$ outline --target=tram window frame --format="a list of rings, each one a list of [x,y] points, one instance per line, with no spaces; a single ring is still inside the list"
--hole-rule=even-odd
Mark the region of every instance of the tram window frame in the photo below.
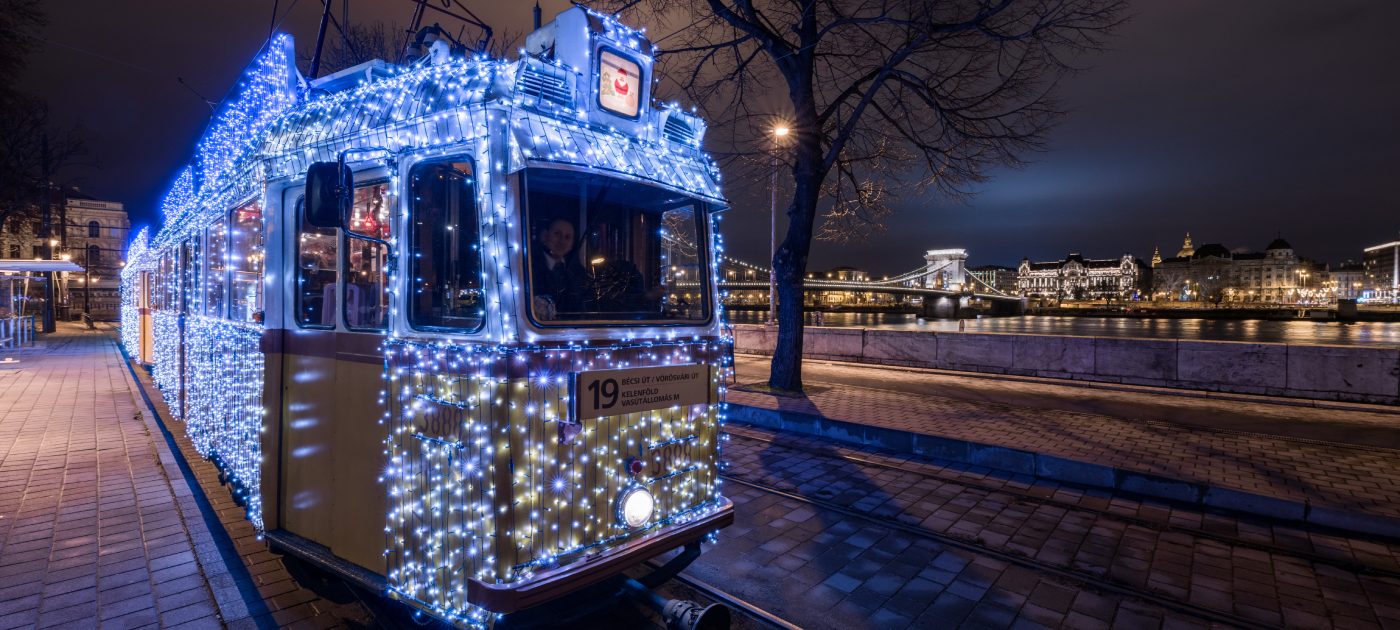
[[[204,251],[204,301],[202,308],[204,315],[224,319],[228,317],[229,272],[230,268],[228,261],[230,228],[227,215],[222,215],[205,228]],[[217,294],[219,302],[216,306],[211,299],[216,293],[213,289],[213,279],[216,273],[213,262],[221,262],[216,274],[223,276],[217,280],[219,284]],[[215,233],[222,223],[222,238],[216,238]],[[217,242],[220,246],[217,252],[210,246]]]
[[[301,329],[332,330],[336,328],[337,314],[340,302],[341,256],[340,230],[336,228],[319,228],[308,224],[305,215],[305,196],[301,195],[296,198],[295,207],[297,229],[294,235],[294,260],[295,270],[293,274],[295,321]],[[303,279],[302,255],[302,235],[308,231],[328,231],[330,234],[319,234],[330,237],[333,249],[331,253],[334,276],[328,284],[321,285],[323,294],[322,311],[319,318],[313,322],[304,318],[306,313],[304,299],[306,295],[302,287]],[[328,303],[324,300],[324,286],[335,287]],[[324,310],[327,306],[331,309],[330,318],[326,317]],[[324,323],[328,318],[330,323]]]
[[[195,234],[181,244],[181,254],[177,265],[179,269],[179,296],[176,310],[182,313],[191,314],[202,312],[202,302],[198,302],[199,297],[202,293],[200,256],[201,250],[200,244],[201,238],[200,234]]]
[[[572,168],[556,168],[535,166],[520,170],[520,202],[523,208],[523,228],[525,232],[525,245],[523,249],[524,270],[523,275],[524,313],[532,325],[542,330],[579,329],[606,327],[650,328],[705,327],[713,324],[717,315],[717,306],[711,295],[714,290],[711,268],[714,245],[712,237],[711,205],[703,200],[650,183],[621,176],[593,173],[590,182],[602,178],[654,189],[658,192],[671,194],[688,199],[695,213],[696,241],[704,243],[704,251],[695,262],[699,276],[703,279],[698,296],[704,316],[696,319],[624,319],[620,318],[574,319],[545,319],[536,314],[534,270],[537,244],[536,221],[552,214],[545,211],[540,218],[532,216],[529,173],[564,172],[582,175],[590,175],[588,171]],[[589,229],[585,226],[575,228],[575,249],[569,253],[573,256],[580,256],[589,239]],[[661,304],[665,304],[665,285],[661,285],[663,296]],[[581,256],[577,262],[584,262]]]
[[[228,236],[228,248],[225,254],[225,262],[229,282],[227,299],[229,320],[246,323],[264,323],[265,299],[263,281],[265,275],[266,213],[257,197],[234,206],[227,214]],[[256,210],[257,218],[254,222],[256,235],[247,239],[240,239],[237,232],[247,227],[246,223],[238,220],[240,214],[250,209]],[[236,297],[237,284],[249,282],[247,276],[252,276],[252,283],[255,290],[255,296],[252,303],[240,305]],[[262,254],[261,260],[254,260],[253,255]],[[247,245],[247,251],[240,251],[240,245]]]
[[[421,267],[423,247],[419,237],[427,237],[431,245],[438,245],[428,230],[419,230],[420,190],[414,186],[421,170],[457,163],[465,163],[470,169],[466,190],[459,198],[454,244],[459,247],[467,240],[465,230],[470,229],[474,242],[468,249],[474,250],[475,267],[466,274],[477,282],[475,288],[484,306],[485,300],[485,282],[483,278],[485,263],[481,246],[481,208],[477,201],[478,183],[478,170],[476,161],[469,156],[461,155],[421,161],[413,166],[409,173],[408,196],[412,201],[408,213],[408,227],[405,242],[410,248],[407,276],[407,319],[410,328],[415,331],[469,334],[480,332],[485,326],[485,311],[479,312],[472,326],[462,326],[428,323],[434,321],[447,321],[449,317],[421,312],[416,285],[425,275]],[[432,284],[436,284],[436,269],[430,269],[434,276]],[[463,321],[472,321],[467,317],[453,317]],[[445,220],[443,216],[436,217]]]
[[[362,237],[356,237],[351,229],[341,229],[340,249],[340,266],[338,277],[339,303],[341,320],[346,329],[357,332],[386,332],[392,325],[392,293],[389,286],[388,266],[394,264],[393,254],[387,246]],[[352,325],[350,321],[351,309],[348,303],[350,298],[352,241],[359,241],[363,246],[385,249],[384,291],[385,295],[383,325],[379,326]],[[352,195],[363,189],[384,186],[386,200],[397,200],[388,178],[377,178],[368,181],[355,183]],[[387,242],[392,237],[395,212],[391,206],[386,224],[386,232],[382,239]],[[352,196],[351,212],[346,221],[354,221],[355,215],[354,197]]]
[[[155,263],[155,271],[148,276],[147,284],[149,296],[147,302],[148,307],[152,312],[161,310],[163,302],[162,288],[160,284],[161,271],[163,267],[163,259],[165,254],[162,253]],[[140,301],[138,297],[137,305],[140,306]]]

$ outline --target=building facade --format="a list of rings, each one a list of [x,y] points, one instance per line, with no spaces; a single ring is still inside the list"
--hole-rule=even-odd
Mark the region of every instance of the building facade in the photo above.
[[[1153,299],[1161,301],[1227,302],[1244,303],[1295,304],[1328,302],[1334,298],[1334,290],[1325,267],[1298,256],[1290,243],[1279,237],[1270,242],[1263,252],[1231,251],[1222,244],[1214,243],[1192,248],[1189,233],[1180,253],[1190,251],[1190,255],[1165,258],[1153,266]]]
[[[1329,283],[1338,299],[1358,299],[1363,297],[1366,285],[1366,275],[1364,265],[1360,263],[1348,262],[1328,270]]]
[[[130,226],[128,216],[122,203],[92,199],[70,191],[65,199],[50,211],[50,229],[46,231],[41,219],[30,216],[11,216],[0,229],[0,258],[25,259],[42,259],[46,253],[43,235],[47,232],[51,242],[50,257],[70,260],[84,268],[84,273],[66,272],[55,279],[57,317],[73,317],[82,312],[90,312],[97,320],[115,320],[119,318],[119,272],[124,263],[125,246]]]
[[[1146,267],[1129,253],[1117,259],[1087,259],[1078,253],[1072,253],[1063,261],[1033,262],[1023,258],[1017,270],[1017,291],[1023,296],[1074,300],[1119,299],[1123,300],[1135,298],[1140,289]]]
[[[64,294],[70,311],[75,313],[89,312],[96,320],[113,321],[120,318],[120,271],[125,259],[125,246],[130,228],[129,218],[122,203],[70,196],[64,208],[64,231],[60,246],[66,255],[85,270],[82,274],[72,273],[67,275]]]
[[[1385,303],[1400,303],[1400,240],[1368,247],[1363,250],[1364,284],[1362,298],[1371,301]]]
[[[970,277],[975,278],[974,291],[981,293],[989,289],[1009,295],[1017,295],[1019,290],[1017,269],[998,265],[983,265],[976,267],[969,268],[967,272]]]

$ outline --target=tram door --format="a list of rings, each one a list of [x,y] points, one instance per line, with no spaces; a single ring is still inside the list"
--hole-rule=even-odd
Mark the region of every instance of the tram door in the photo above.
[[[138,313],[138,363],[149,365],[153,363],[153,348],[154,344],[152,311],[153,303],[153,291],[152,274],[147,271],[141,271],[138,277],[137,305]]]
[[[288,254],[292,275],[290,298],[281,362],[281,409],[278,486],[281,529],[328,547],[334,554],[377,572],[384,572],[383,542],[384,496],[377,477],[383,472],[383,429],[380,425],[383,359],[378,349],[388,323],[387,250],[381,245],[331,229],[306,225],[300,186],[285,192],[284,207],[294,208]],[[356,231],[388,238],[387,181],[357,185],[352,223]],[[379,217],[369,221],[366,212]]]
[[[293,277],[290,310],[290,320],[286,321],[282,365],[279,486],[280,528],[328,546],[332,525],[328,511],[333,457],[329,447],[334,414],[336,370],[335,350],[338,280],[338,230],[311,226],[305,223],[302,191],[299,186],[285,190],[282,208],[292,209],[291,247],[285,254],[292,262]]]

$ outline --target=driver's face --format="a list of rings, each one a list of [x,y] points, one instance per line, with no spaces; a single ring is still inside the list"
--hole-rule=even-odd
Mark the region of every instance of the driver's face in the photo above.
[[[562,258],[569,252],[572,247],[574,239],[574,230],[571,224],[565,221],[553,221],[541,235],[541,242],[553,258]]]

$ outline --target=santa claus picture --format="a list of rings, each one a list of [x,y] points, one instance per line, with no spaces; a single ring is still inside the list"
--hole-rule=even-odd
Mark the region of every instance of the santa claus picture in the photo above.
[[[620,55],[605,50],[600,53],[599,84],[599,103],[603,108],[624,116],[633,117],[638,116],[641,87],[641,74],[639,64]]]

